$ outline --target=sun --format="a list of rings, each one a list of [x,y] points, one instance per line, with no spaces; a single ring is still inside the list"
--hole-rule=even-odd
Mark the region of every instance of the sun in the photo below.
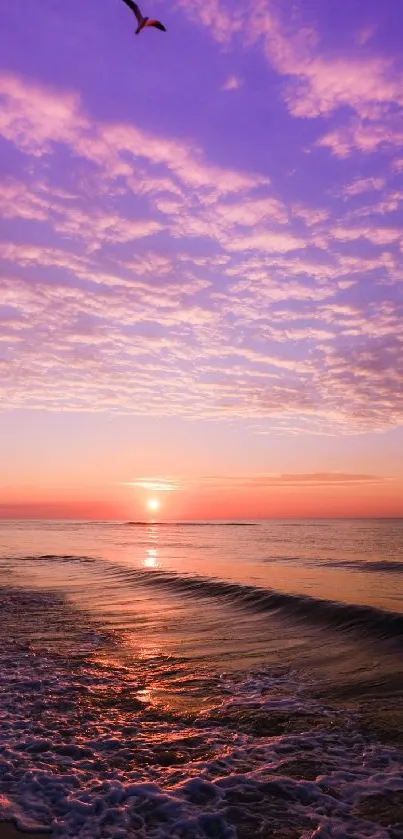
[[[151,498],[147,500],[146,505],[148,509],[152,512],[156,512],[160,507],[160,501],[155,498]]]

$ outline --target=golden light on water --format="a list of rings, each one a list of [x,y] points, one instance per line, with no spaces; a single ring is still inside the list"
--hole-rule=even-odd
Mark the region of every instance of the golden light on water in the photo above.
[[[145,557],[143,561],[143,566],[147,568],[156,568],[158,565],[158,554],[157,549],[148,549]]]

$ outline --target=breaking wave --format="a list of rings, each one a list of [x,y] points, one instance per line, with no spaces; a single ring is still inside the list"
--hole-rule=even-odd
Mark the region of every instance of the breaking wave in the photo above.
[[[343,603],[339,601],[316,598],[310,595],[288,593],[273,589],[227,581],[211,577],[183,575],[173,572],[156,569],[129,569],[102,559],[97,558],[63,555],[43,555],[35,557],[29,556],[22,558],[31,561],[92,564],[108,578],[126,585],[139,585],[179,593],[187,597],[216,599],[223,604],[232,603],[245,610],[268,614],[273,613],[292,622],[302,621],[326,626],[344,631],[352,631],[381,639],[393,639],[399,642],[403,642],[403,614],[365,605]],[[379,566],[380,562],[371,564]],[[387,563],[381,563],[382,567]]]
[[[275,590],[199,576],[184,576],[174,573],[157,570],[149,571],[141,569],[132,571],[121,571],[126,579],[148,586],[153,586],[195,597],[217,598],[233,602],[244,608],[260,612],[276,612],[290,619],[327,624],[334,628],[359,631],[382,638],[403,639],[403,615],[367,606],[346,604],[336,601],[330,601],[309,596],[286,593]]]

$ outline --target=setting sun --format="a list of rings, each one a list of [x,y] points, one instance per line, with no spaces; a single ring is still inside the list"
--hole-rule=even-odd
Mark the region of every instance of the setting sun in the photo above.
[[[160,507],[160,502],[157,498],[153,498],[148,500],[147,500],[146,504],[148,509],[153,512],[157,511]]]

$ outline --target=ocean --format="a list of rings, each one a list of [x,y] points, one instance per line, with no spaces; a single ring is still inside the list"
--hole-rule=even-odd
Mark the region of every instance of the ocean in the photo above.
[[[12,820],[21,830],[45,830],[55,837],[182,839],[341,839],[345,837],[403,839],[403,519],[173,523],[100,523],[4,521],[0,525],[0,821]]]

